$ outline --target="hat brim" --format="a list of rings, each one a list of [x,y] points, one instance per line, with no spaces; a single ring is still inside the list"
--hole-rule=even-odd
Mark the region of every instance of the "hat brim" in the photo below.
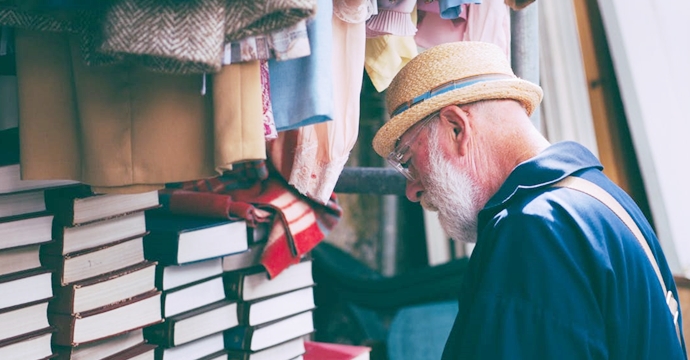
[[[499,80],[481,83],[448,92],[424,101],[393,117],[377,132],[373,140],[373,148],[381,157],[387,157],[395,148],[396,142],[406,131],[423,118],[449,105],[460,104],[466,104],[483,100],[512,99],[521,102],[530,116],[542,99],[543,93],[540,87],[530,82],[516,78],[515,79]]]

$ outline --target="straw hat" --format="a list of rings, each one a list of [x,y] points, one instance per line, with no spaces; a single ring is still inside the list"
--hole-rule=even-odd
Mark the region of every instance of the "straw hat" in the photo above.
[[[497,99],[513,99],[521,102],[530,115],[540,102],[543,96],[542,89],[536,84],[517,78],[514,74],[506,58],[504,51],[494,44],[482,42],[454,42],[440,45],[430,48],[413,59],[396,75],[387,91],[386,100],[387,109],[391,119],[377,132],[373,141],[373,147],[380,156],[387,157],[394,149],[397,141],[406,131],[423,118],[449,105],[470,103],[482,100]]]

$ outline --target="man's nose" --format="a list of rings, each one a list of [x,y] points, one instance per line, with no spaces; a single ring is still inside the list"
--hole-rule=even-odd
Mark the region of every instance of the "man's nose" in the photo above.
[[[417,179],[414,180],[408,180],[406,184],[406,196],[410,201],[415,202],[419,202],[424,190],[421,182]]]

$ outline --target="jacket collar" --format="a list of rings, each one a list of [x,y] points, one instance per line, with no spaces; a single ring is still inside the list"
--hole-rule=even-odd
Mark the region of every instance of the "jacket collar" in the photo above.
[[[486,204],[482,212],[486,212],[507,202],[521,192],[551,185],[570,175],[581,170],[592,168],[603,169],[602,163],[585,147],[575,142],[567,141],[553,144],[536,156],[516,166],[498,191]]]

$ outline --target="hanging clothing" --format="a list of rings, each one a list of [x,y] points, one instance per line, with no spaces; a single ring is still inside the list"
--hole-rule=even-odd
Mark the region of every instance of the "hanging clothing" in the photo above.
[[[440,9],[438,3],[426,3],[422,0],[418,1],[418,21],[417,26],[418,30],[414,38],[418,46],[425,49],[438,45],[452,42],[463,41],[467,25],[467,18],[468,10],[470,5],[466,3],[460,6],[461,10],[458,17],[452,20],[442,18],[440,14]]]
[[[267,140],[272,140],[278,138],[278,133],[275,124],[271,102],[270,91],[270,78],[268,62],[269,61],[263,60],[260,62],[262,97],[262,109],[263,117],[264,135]]]
[[[301,193],[321,203],[327,203],[358,136],[360,109],[360,94],[362,86],[362,73],[364,65],[365,37],[365,26],[364,21],[357,23],[346,22],[334,15],[332,19],[333,28],[332,47],[333,55],[332,59],[334,116],[333,121],[311,125],[280,134],[277,140],[269,144],[269,159],[284,178]],[[360,19],[365,18],[356,16],[352,19]]]
[[[48,11],[39,6],[27,6],[23,4],[21,9],[7,5],[0,5],[0,25],[36,30],[76,33],[80,35],[84,59],[88,65],[110,65],[124,62],[137,64],[155,72],[178,74],[195,74],[214,73],[221,70],[224,44],[260,34],[265,34],[291,26],[314,15],[316,11],[316,0],[229,0],[161,0],[154,2],[147,0],[119,0],[97,8],[58,14]]]
[[[396,1],[384,0],[378,0],[378,14],[372,16],[366,23],[366,31],[367,37],[374,37],[386,35],[409,36],[413,36],[417,30],[415,25],[411,20],[411,14],[415,8],[416,0],[400,0]]]
[[[263,35],[258,35],[225,44],[224,49],[223,64],[235,63],[244,61],[276,59],[280,61],[294,59],[309,56],[311,52],[307,31],[307,24],[306,20],[302,20],[295,25]]]
[[[334,193],[325,205],[316,204],[296,192],[277,174],[271,170],[267,171],[264,162],[250,162],[238,165],[233,171],[222,176],[206,180],[186,182],[181,184],[172,184],[170,188],[161,192],[161,203],[167,211],[179,214],[234,219],[244,219],[250,227],[261,223],[271,221],[268,239],[260,260],[272,279],[292,264],[298,263],[303,255],[315,247],[337,224],[343,215]]]
[[[510,16],[510,9],[500,0],[483,0],[483,4],[473,4],[469,5],[467,17],[467,27],[462,41],[480,41],[493,43],[503,49],[508,60],[512,59],[510,55],[511,41]]]
[[[284,131],[308,125],[333,120],[333,103],[332,40],[332,0],[318,0],[318,13],[307,25],[309,39],[311,50],[311,56],[285,61],[269,60],[271,99],[277,131]]]
[[[395,76],[409,61],[418,55],[418,49],[414,38],[410,36],[405,36],[385,35],[366,39],[365,57],[365,67],[366,71],[377,91],[382,92],[388,87]],[[413,24],[417,24],[417,11],[412,11],[411,18]]]
[[[510,14],[509,9],[502,0],[483,0],[482,4],[463,4],[461,13],[459,18],[452,20],[442,19],[439,14],[440,8],[433,3],[420,5],[418,31],[415,37],[416,44],[424,49],[445,43],[461,41],[480,41],[493,43],[503,49],[508,59],[510,59]]]
[[[220,72],[213,75],[213,90],[214,158],[214,167],[218,175],[232,168],[232,164],[249,160],[261,160],[266,158],[265,147],[265,138],[263,122],[263,92],[261,84],[261,67],[259,61],[251,61],[224,66]]]
[[[438,0],[437,5],[439,9],[438,13],[442,19],[455,19],[460,17],[462,13],[463,9],[462,5],[467,4],[481,4],[481,0]],[[432,1],[424,0],[418,0],[418,5],[421,9],[422,4],[420,3],[430,4],[434,3]]]
[[[78,39],[61,34],[16,29],[16,47],[21,137],[21,159],[23,178],[29,180],[71,179],[91,185],[97,193],[143,192],[162,188],[165,183],[207,178],[216,175],[216,166],[246,159],[260,159],[265,157],[265,143],[262,122],[259,62],[226,67],[214,77],[212,96],[201,96],[202,77],[194,75],[170,75],[151,72],[141,68],[128,66],[92,67],[84,65],[79,52]]]

